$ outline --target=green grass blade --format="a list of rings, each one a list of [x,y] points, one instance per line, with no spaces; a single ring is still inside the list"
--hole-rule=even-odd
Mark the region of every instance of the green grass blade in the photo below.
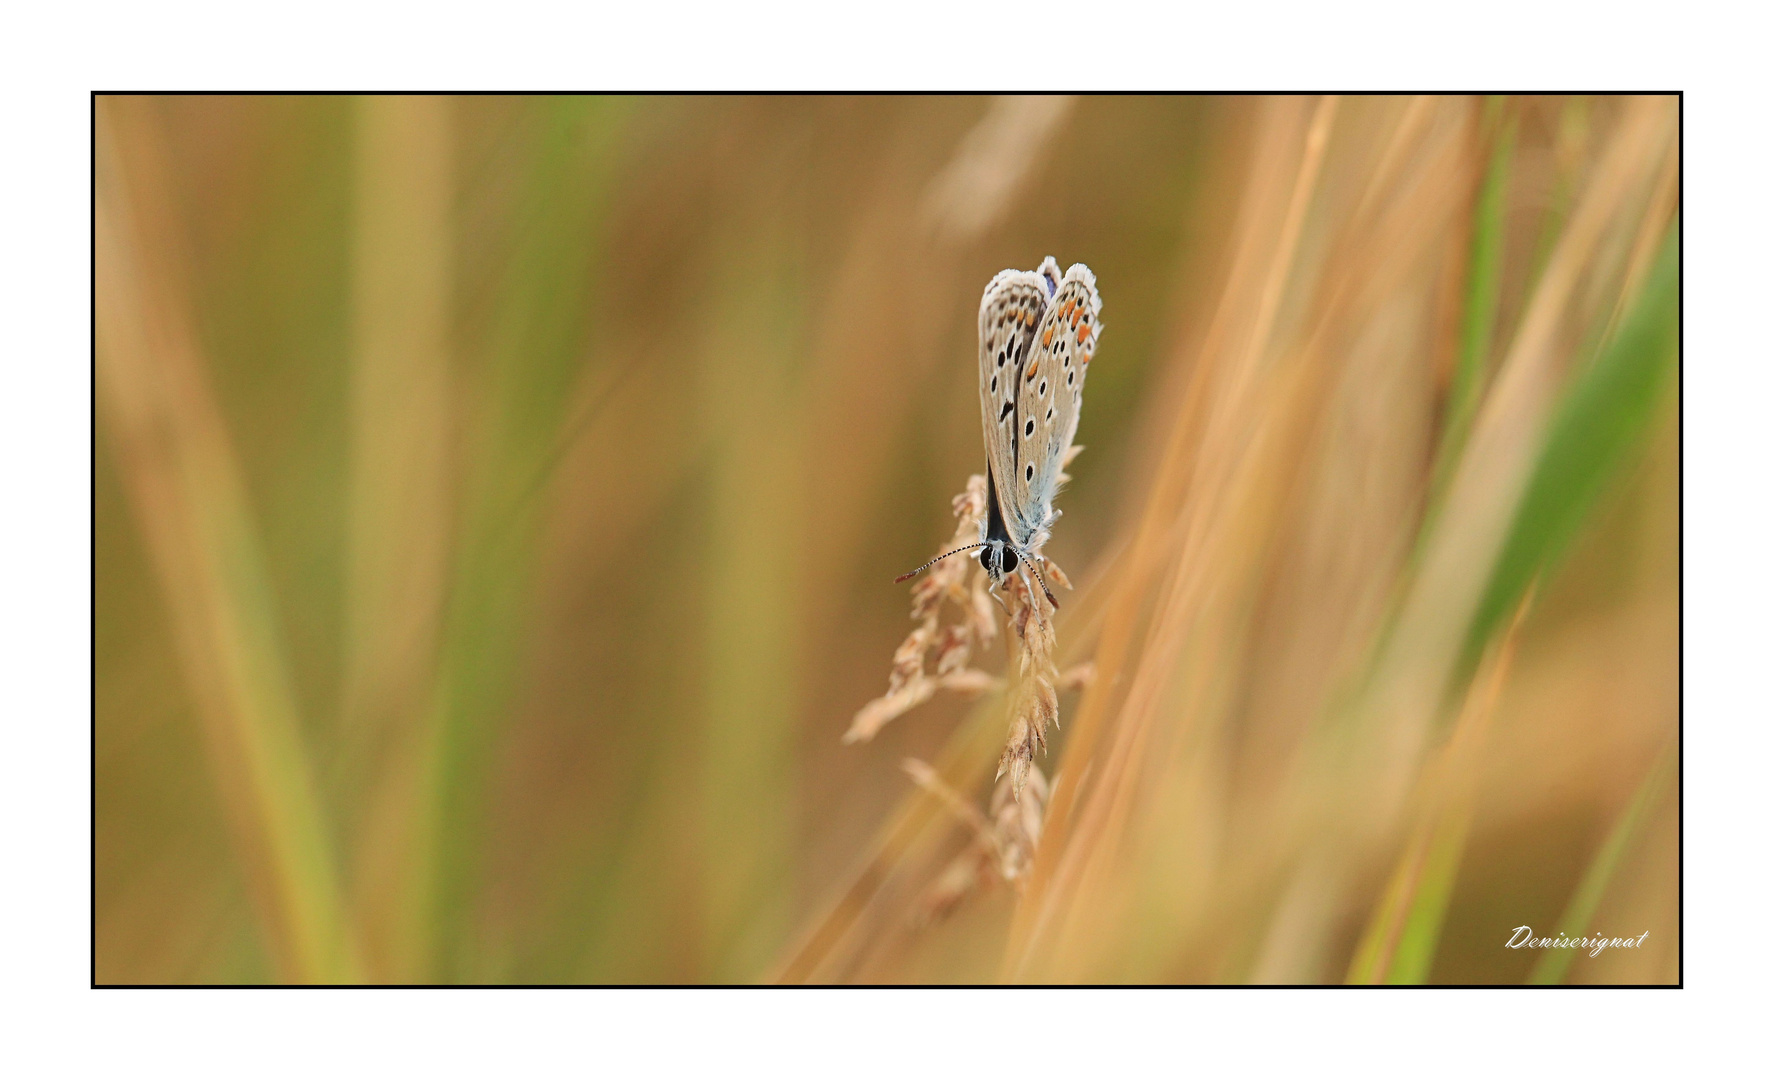
[[[1429,808],[1414,829],[1381,904],[1358,946],[1348,979],[1350,983],[1412,985],[1424,983],[1431,972],[1443,924],[1461,862],[1473,812],[1475,759],[1511,666],[1518,632],[1532,599],[1531,593],[1518,608],[1509,631],[1503,635],[1472,685],[1432,786],[1442,799],[1441,806]]]
[[[1672,223],[1646,283],[1614,337],[1604,344],[1596,361],[1578,376],[1550,426],[1547,440],[1469,628],[1453,691],[1473,669],[1484,646],[1536,576],[1562,556],[1621,463],[1642,442],[1652,420],[1658,395],[1675,363],[1678,329],[1678,223]]]
[[[1450,389],[1446,424],[1435,467],[1431,501],[1433,506],[1451,476],[1478,408],[1490,371],[1492,344],[1501,294],[1505,229],[1504,215],[1516,134],[1515,120],[1501,121],[1501,98],[1487,104],[1487,124],[1498,130],[1474,210],[1458,362]]]
[[[1426,981],[1430,973],[1445,916],[1462,857],[1470,818],[1469,811],[1452,810],[1438,821],[1430,841],[1413,900],[1389,968],[1382,981],[1395,985],[1417,985]]]
[[[1407,918],[1407,912],[1415,897],[1423,862],[1423,850],[1428,844],[1428,835],[1420,824],[1407,844],[1404,857],[1394,870],[1378,907],[1357,944],[1345,981],[1348,985],[1374,985],[1387,981],[1401,932],[1400,926]]]
[[[1589,925],[1617,869],[1640,835],[1652,810],[1661,802],[1675,773],[1676,751],[1672,746],[1663,752],[1616,821],[1608,836],[1591,862],[1555,928],[1558,934],[1580,936],[1590,933]],[[1555,985],[1562,982],[1576,953],[1573,949],[1549,949],[1544,951],[1529,975],[1528,983],[1534,985]]]

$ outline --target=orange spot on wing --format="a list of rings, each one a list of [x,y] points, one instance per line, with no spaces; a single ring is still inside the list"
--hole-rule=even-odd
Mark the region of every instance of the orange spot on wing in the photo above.
[[[1054,329],[1051,325],[1046,331],[1043,337],[1043,346],[1047,347],[1051,345]]]
[[[1079,346],[1083,346],[1089,334],[1089,328],[1087,325],[1079,329],[1076,340]]]

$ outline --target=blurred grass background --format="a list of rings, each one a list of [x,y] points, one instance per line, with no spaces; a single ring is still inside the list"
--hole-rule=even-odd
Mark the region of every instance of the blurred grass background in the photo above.
[[[101,98],[96,107],[96,979],[108,982],[702,982],[706,981],[1667,982],[1677,979],[1677,113],[1674,98]],[[1051,255],[1097,272],[1106,326],[1052,553],[1079,585],[1059,615],[1063,663],[1094,659],[1097,681],[1062,701],[1049,822],[1026,889],[986,889],[935,926],[915,926],[917,899],[969,836],[897,763],[917,755],[982,803],[1005,731],[1002,698],[935,699],[858,747],[838,743],[855,709],[882,691],[908,597],[889,583],[949,535],[948,501],[982,460],[972,361],[978,293],[993,272]],[[1556,957],[1501,947],[1522,923],[1541,933],[1649,934],[1645,950]]]

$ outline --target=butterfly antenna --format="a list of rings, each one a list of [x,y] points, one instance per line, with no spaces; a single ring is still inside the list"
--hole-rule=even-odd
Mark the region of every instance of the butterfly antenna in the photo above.
[[[895,584],[903,582],[915,576],[936,563],[955,554],[985,546],[987,545],[982,542],[958,548],[940,555],[914,570],[901,575],[895,579]]]
[[[1050,604],[1056,612],[1059,606],[1056,599],[1048,587],[1034,560],[1029,558],[1025,554],[1024,558],[1026,563],[1035,574]]]

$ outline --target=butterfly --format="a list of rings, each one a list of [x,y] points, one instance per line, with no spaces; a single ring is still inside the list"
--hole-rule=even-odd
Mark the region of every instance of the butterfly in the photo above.
[[[1062,276],[1054,259],[1048,256],[1036,271],[1003,270],[985,287],[979,311],[979,392],[987,462],[987,504],[978,543],[950,551],[896,580],[904,581],[949,555],[976,549],[994,591],[1021,566],[1033,571],[1051,605],[1058,606],[1035,563],[1060,513],[1051,506],[1061,484],[1062,468],[1077,429],[1085,377],[1100,334],[1100,302],[1094,275],[1085,264],[1073,264]]]

